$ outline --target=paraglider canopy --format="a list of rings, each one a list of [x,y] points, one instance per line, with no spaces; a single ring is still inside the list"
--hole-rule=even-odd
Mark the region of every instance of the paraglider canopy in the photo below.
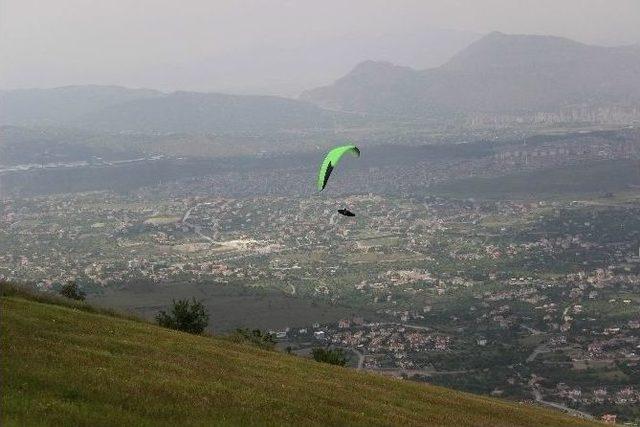
[[[330,175],[344,154],[349,153],[359,158],[360,154],[360,150],[354,145],[343,145],[331,149],[325,157],[321,165],[318,175],[317,185],[318,191],[322,191],[326,186]]]

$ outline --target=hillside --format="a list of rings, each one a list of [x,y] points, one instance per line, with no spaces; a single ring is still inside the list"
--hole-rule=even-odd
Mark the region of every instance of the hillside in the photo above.
[[[350,73],[333,84],[306,92],[300,97],[323,107],[340,110],[391,115],[416,116],[476,112],[528,112],[538,111],[553,112],[574,105],[601,106],[613,104],[636,105],[640,104],[640,46],[611,47],[591,46],[560,37],[524,35],[510,35],[494,32],[469,45],[440,67],[424,70],[414,70],[389,64],[370,61],[359,65]]]
[[[60,125],[76,119],[90,111],[94,111],[111,106],[143,98],[149,99],[161,96],[160,92],[147,89],[132,89],[114,86],[83,85],[85,86],[70,86],[47,89],[28,89],[0,91],[0,125]]]
[[[214,94],[191,92],[176,92],[157,98],[139,99],[93,111],[80,117],[71,123],[79,127],[110,131],[159,132],[163,133],[180,132],[271,131],[281,130],[326,127],[333,125],[333,116],[310,103],[272,96],[259,96]]]
[[[67,127],[111,133],[195,133],[218,132],[266,132],[305,129],[331,128],[345,119],[350,122],[358,119],[352,115],[328,112],[308,102],[274,96],[233,95],[214,93],[182,92],[165,93],[144,89],[130,89],[122,87],[100,86],[73,86],[60,88],[0,91],[0,126],[46,126]]]
[[[558,413],[416,383],[400,381],[381,376],[318,363],[296,357],[231,343],[223,339],[188,335],[73,304],[61,305],[14,293],[1,297],[2,325],[2,425],[276,425],[506,425],[558,426],[563,425],[590,425],[586,421],[566,417]]]

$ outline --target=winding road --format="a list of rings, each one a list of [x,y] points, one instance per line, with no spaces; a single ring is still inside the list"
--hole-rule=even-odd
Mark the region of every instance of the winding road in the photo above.
[[[543,400],[542,394],[538,387],[534,386],[532,388],[532,393],[534,396],[535,401],[539,404],[559,410],[573,416],[592,420],[595,419],[592,415],[566,406],[558,403]]]

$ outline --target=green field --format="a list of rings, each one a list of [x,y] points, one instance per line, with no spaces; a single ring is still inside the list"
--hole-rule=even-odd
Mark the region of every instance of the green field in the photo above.
[[[166,309],[173,299],[189,299],[195,297],[204,303],[210,314],[209,331],[216,333],[232,331],[239,327],[267,329],[284,329],[288,327],[311,325],[316,322],[322,323],[335,322],[353,315],[353,309],[344,306],[334,305],[286,295],[281,291],[270,288],[271,284],[267,283],[261,287],[249,288],[240,284],[218,285],[195,283],[169,283],[162,286],[140,283],[134,283],[121,289],[108,289],[98,294],[90,295],[87,300],[93,305],[112,308],[152,320],[159,310]],[[373,312],[364,311],[368,318],[376,318]]]
[[[302,358],[232,343],[224,338],[195,336],[165,329],[140,321],[124,318],[80,304],[65,304],[16,292],[5,292],[1,298],[2,322],[2,426],[29,425],[349,425],[473,425],[477,426],[520,425],[542,426],[585,425],[590,423],[546,410],[458,392],[442,388],[409,382],[318,363]]]

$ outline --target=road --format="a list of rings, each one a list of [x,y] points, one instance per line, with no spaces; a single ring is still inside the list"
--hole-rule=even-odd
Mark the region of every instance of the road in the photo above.
[[[426,331],[432,331],[432,329],[428,327],[424,326],[407,324],[401,324],[401,326],[406,328],[413,329],[421,330]]]
[[[209,202],[203,202],[195,205],[188,209],[183,216],[181,221],[184,225],[193,230],[196,235],[205,240],[209,242],[214,244],[218,243],[218,242],[201,232],[201,227],[197,225],[192,224],[187,221],[191,215],[192,211],[200,206],[213,204]],[[222,205],[221,209],[222,209],[230,202],[226,202]]]
[[[526,361],[528,363],[532,362],[536,359],[538,355],[542,353],[546,353],[550,351],[546,346],[545,344],[539,344],[527,358]]]
[[[572,416],[593,420],[595,418],[590,414],[574,409],[558,403],[543,400],[543,397],[541,392],[537,386],[532,386],[532,394],[534,395],[535,401],[539,404],[559,410],[568,414]]]
[[[373,326],[377,325],[382,326],[399,326],[410,329],[414,329],[426,331],[433,331],[433,329],[426,326],[407,324],[401,324],[390,322],[381,322],[379,323],[374,323],[364,325],[366,326]]]
[[[528,326],[521,324],[520,326],[524,329],[528,331],[533,335],[539,335],[543,333],[542,331],[538,330]]]
[[[355,348],[350,348],[350,350],[354,352],[358,357],[357,367],[356,368],[357,370],[361,370],[363,366],[364,360],[364,355],[360,351]]]
[[[387,368],[383,368],[379,369],[369,369],[370,372],[380,373],[388,375],[399,376],[405,375],[410,376],[419,375],[423,376],[446,375],[454,375],[465,374],[470,372],[474,372],[477,370],[467,370],[445,371],[439,371],[431,369],[409,369]]]
[[[196,209],[201,206],[206,205],[210,205],[213,203],[207,202],[202,202],[193,206],[187,210],[183,216],[182,221],[184,224],[188,220],[193,210]],[[226,202],[221,206],[224,207],[230,202]],[[189,225],[191,224],[186,224]]]

